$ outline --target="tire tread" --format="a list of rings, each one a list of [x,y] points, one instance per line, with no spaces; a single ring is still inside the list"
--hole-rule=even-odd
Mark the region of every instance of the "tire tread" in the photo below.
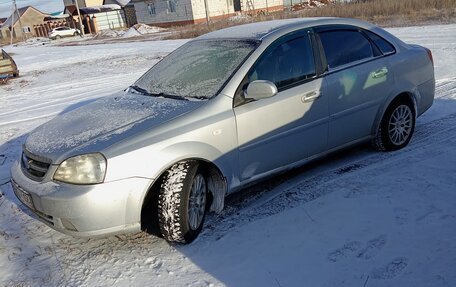
[[[194,160],[188,160],[179,162],[170,167],[164,174],[158,197],[158,218],[160,231],[163,237],[168,241],[182,243],[189,243],[195,239],[201,230],[203,222],[197,230],[191,230],[188,223],[187,206],[192,181],[199,169],[199,163]]]
[[[180,207],[182,193],[184,185],[184,181],[188,173],[190,165],[189,161],[184,162],[180,162],[173,165],[170,169],[165,172],[158,199],[158,210],[160,230],[164,238],[169,241],[185,243],[185,239],[180,224],[181,220],[179,207]]]

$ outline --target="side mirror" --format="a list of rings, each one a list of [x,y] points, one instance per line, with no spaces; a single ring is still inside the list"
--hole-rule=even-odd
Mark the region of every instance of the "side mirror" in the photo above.
[[[258,100],[275,96],[278,92],[278,90],[275,84],[269,81],[265,80],[257,80],[255,81],[254,81],[249,84],[245,93],[245,98],[248,99]]]

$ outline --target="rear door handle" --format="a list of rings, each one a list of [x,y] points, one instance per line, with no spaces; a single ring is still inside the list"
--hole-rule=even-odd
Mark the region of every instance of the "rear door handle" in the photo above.
[[[316,90],[305,94],[302,98],[302,102],[304,103],[313,101],[321,97],[322,95],[322,93],[320,91]]]
[[[374,72],[373,71],[372,77],[375,78],[380,78],[386,76],[388,74],[388,70],[387,68],[383,68],[379,70],[378,70]]]

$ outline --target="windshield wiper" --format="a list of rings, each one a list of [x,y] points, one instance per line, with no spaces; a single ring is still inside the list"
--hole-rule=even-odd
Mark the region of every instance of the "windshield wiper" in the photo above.
[[[128,88],[130,88],[139,93],[147,96],[152,96],[154,95],[150,93],[146,90],[138,86],[134,85],[133,85]]]
[[[131,85],[133,86],[128,87],[139,93],[148,96],[159,97],[175,99],[180,100],[188,100],[188,99],[182,96],[177,95],[167,94],[162,92],[158,93],[151,93],[147,91],[147,90],[135,85]]]
[[[169,98],[179,100],[189,100],[183,96],[168,94],[161,92],[159,93],[152,93],[149,95],[157,97]]]
[[[190,98],[201,100],[208,100],[209,98],[205,96],[193,96]]]

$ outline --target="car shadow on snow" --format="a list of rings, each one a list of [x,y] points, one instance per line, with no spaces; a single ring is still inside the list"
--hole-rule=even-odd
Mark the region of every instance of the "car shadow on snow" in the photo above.
[[[277,214],[285,212],[326,195],[325,185],[333,180],[343,181],[343,176],[391,158],[395,158],[428,145],[431,139],[439,140],[437,133],[445,134],[445,130],[453,128],[447,125],[456,117],[456,103],[453,90],[441,91],[437,88],[437,96],[432,107],[417,120],[415,132],[409,145],[403,149],[395,152],[376,152],[367,144],[358,145],[332,154],[326,157],[244,189],[226,199],[225,208],[221,215],[209,215],[206,219],[204,230],[198,239],[188,246],[177,246],[176,248],[200,268],[217,280],[229,286],[264,286],[265,282],[269,286],[285,286],[284,282],[279,282],[274,272],[280,272],[278,276],[298,278],[300,270],[305,270],[307,265],[312,265],[314,258],[309,254],[315,254],[311,247],[316,245],[304,240],[299,251],[303,254],[285,262],[269,263],[276,258],[282,258],[278,250],[287,248],[287,238],[302,238],[306,231],[306,225],[298,226],[294,229],[286,228],[292,234],[283,234],[283,240],[275,233],[283,230],[282,226],[295,224],[295,222],[282,221],[285,217],[272,217]],[[316,222],[311,215],[303,213],[301,217],[306,218],[310,225]],[[292,275],[284,273],[285,269],[297,273]],[[270,269],[281,264],[280,270]],[[327,246],[326,250],[331,250],[332,246]],[[265,226],[272,223],[278,226]]]
[[[334,245],[324,245],[330,242],[306,242],[306,234],[315,239],[315,224],[318,220],[301,208],[303,220],[297,222],[283,221],[294,217],[273,216],[282,213],[291,211],[294,207],[304,206],[308,203],[337,190],[333,188],[326,190],[331,182],[339,186],[344,186],[344,176],[388,159],[400,157],[429,145],[430,139],[438,140],[435,135],[438,131],[445,133],[441,127],[456,117],[456,101],[452,99],[435,99],[434,107],[428,113],[436,115],[438,109],[445,107],[448,112],[437,117],[429,116],[418,119],[414,136],[407,148],[394,152],[375,152],[368,143],[340,151],[296,169],[274,177],[240,191],[227,198],[225,208],[221,215],[210,214],[206,219],[203,232],[191,245],[174,247],[202,270],[218,281],[228,286],[283,286],[297,284],[296,278],[304,280],[298,282],[308,282],[302,277],[308,267],[328,259],[314,257],[322,248],[328,252],[334,249]],[[294,252],[289,250],[297,247],[287,246],[290,237],[295,245],[298,238],[302,238],[302,245]],[[347,271],[340,265],[334,265],[334,274]],[[340,190],[348,199],[355,191]],[[291,256],[285,258],[281,253],[284,249]],[[329,281],[322,277],[321,284]],[[291,233],[280,235],[283,230]],[[365,266],[371,266],[373,262],[367,262]],[[283,228],[297,224],[294,228]],[[363,213],[357,215],[363,218]],[[330,284],[326,286],[338,286]],[[354,234],[353,238],[359,235]]]

